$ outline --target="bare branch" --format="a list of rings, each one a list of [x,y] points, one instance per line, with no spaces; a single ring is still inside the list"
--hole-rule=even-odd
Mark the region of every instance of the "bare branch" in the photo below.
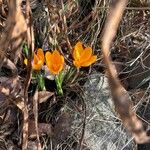
[[[121,84],[118,78],[118,75],[115,67],[111,60],[110,55],[110,51],[111,44],[116,34],[118,26],[122,17],[123,13],[127,3],[127,0],[114,0],[111,6],[109,14],[107,18],[104,30],[104,33],[102,41],[102,51],[104,58],[105,63],[107,68],[108,78],[111,91],[113,100],[117,111],[119,114],[122,121],[125,126],[133,135],[137,143],[141,143],[150,142],[150,136],[149,138],[143,128],[142,122],[137,118],[136,113],[132,111],[132,106],[130,101],[130,97],[127,92]]]

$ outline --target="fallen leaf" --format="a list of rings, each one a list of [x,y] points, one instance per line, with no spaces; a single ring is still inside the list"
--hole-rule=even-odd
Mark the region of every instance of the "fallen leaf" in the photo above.
[[[44,103],[42,102],[48,101],[46,100],[54,95],[54,92],[45,91],[41,91],[39,92],[38,93],[38,99],[39,103]]]
[[[51,124],[42,123],[38,123],[39,137],[40,137],[46,134],[50,136],[54,135],[53,134],[53,128]],[[29,138],[31,139],[35,139],[37,135],[36,132],[35,125],[35,121],[33,120],[29,120]]]

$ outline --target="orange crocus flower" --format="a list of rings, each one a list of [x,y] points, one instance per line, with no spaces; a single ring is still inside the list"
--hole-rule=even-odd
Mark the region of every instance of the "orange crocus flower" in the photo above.
[[[60,51],[55,50],[51,53],[52,52],[47,52],[45,56],[46,60],[47,67],[49,68],[50,72],[54,74],[55,75],[59,74],[59,72],[63,69],[64,65],[64,57],[58,52]]]
[[[78,68],[83,67],[87,67],[89,66],[97,60],[97,56],[92,54],[92,48],[90,47],[83,48],[83,44],[81,42],[77,42],[77,43],[74,48],[73,53],[73,57],[74,59],[73,64]]]
[[[39,48],[37,51],[37,53],[38,54],[34,53],[33,63],[32,61],[32,66],[33,70],[41,70],[42,67],[44,63],[44,54],[43,50]],[[25,59],[24,62],[27,66],[27,59]]]

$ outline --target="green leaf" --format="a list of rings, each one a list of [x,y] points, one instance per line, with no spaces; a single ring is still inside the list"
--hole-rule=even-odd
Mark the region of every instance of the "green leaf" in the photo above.
[[[24,52],[26,57],[28,58],[29,52],[29,50],[26,43],[25,45],[24,43],[23,48],[23,52]]]

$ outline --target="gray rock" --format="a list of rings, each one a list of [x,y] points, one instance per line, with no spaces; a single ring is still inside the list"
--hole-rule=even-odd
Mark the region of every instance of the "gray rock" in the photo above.
[[[129,133],[127,133],[122,125],[122,124],[115,111],[115,109],[111,99],[111,97],[107,80],[107,78],[100,74],[96,74],[89,77],[84,87],[85,89],[86,96],[87,110],[87,120],[85,134],[85,141],[90,150],[133,150],[135,145],[132,139],[133,139]]]

